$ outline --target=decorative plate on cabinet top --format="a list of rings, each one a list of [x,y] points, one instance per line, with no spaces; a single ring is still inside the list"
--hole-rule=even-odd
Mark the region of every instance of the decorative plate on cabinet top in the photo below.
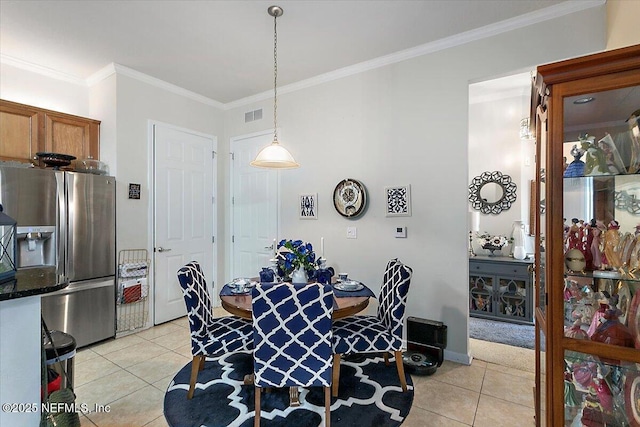
[[[55,170],[62,166],[68,166],[71,162],[71,161],[76,159],[76,157],[71,155],[57,153],[41,152],[37,152],[36,155],[45,165],[54,167]]]
[[[363,213],[367,202],[367,194],[366,189],[362,183],[357,180],[348,178],[338,183],[334,191],[333,198],[334,206],[337,212],[341,215],[348,218],[353,218],[357,217]]]

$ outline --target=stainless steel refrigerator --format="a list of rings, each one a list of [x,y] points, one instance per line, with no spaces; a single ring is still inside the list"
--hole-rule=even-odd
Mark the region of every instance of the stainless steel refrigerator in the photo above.
[[[72,335],[80,347],[115,336],[116,291],[115,284],[116,259],[115,236],[115,177],[40,169],[0,166],[0,201],[5,207],[5,212],[17,220],[18,268],[56,268],[60,274],[64,274],[70,282],[69,287],[42,297],[42,313],[49,327]]]

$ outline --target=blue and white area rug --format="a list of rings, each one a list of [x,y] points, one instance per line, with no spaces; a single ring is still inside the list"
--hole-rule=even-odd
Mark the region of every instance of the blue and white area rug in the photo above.
[[[236,426],[241,427],[254,426],[254,386],[243,384],[244,376],[253,372],[252,354],[239,352],[225,355],[219,358],[207,359],[204,368],[199,374],[194,395],[191,400],[186,400],[192,363],[183,367],[169,384],[164,401],[164,414],[169,425],[173,427],[205,426],[210,427]],[[395,364],[390,357],[390,364],[386,366],[383,357],[371,357],[358,362],[341,361],[339,396],[331,399],[331,425],[337,427],[399,426],[409,413],[414,395],[411,377],[405,373],[409,391],[402,392]],[[270,392],[263,392],[261,399],[261,426],[268,427],[282,426],[313,427],[324,425],[324,393],[322,387],[300,388],[300,407],[289,407],[289,389],[274,389]]]

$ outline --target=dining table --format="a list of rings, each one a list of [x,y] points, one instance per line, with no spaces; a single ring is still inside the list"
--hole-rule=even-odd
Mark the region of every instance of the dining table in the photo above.
[[[362,284],[362,288],[355,291],[343,291],[335,287],[338,281],[334,278],[332,282],[335,304],[332,319],[336,320],[356,314],[366,309],[369,304],[370,298],[376,296],[366,285]],[[245,319],[252,320],[252,300],[250,288],[247,288],[245,292],[235,293],[229,285],[225,284],[219,294],[222,307],[230,313]],[[299,406],[299,392],[297,387],[290,387],[290,406]],[[253,384],[253,375],[250,374],[245,377],[244,383],[248,385]],[[259,278],[246,279],[254,283],[258,282]]]

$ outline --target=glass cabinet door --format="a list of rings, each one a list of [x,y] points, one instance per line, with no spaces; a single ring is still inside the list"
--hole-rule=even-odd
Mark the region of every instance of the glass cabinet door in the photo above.
[[[640,114],[640,44],[537,67],[535,80],[537,115],[537,189],[541,210],[536,219],[539,249],[536,255],[536,425],[583,427],[588,426],[640,426],[640,307],[640,131],[637,124]]]
[[[608,425],[613,426],[640,426],[640,383],[637,364],[640,360],[640,134],[637,127],[640,116],[640,85],[630,85],[609,90],[588,90],[590,85],[583,82],[573,82],[554,88],[562,93],[562,140],[552,144],[562,144],[563,164],[561,181],[562,193],[564,273],[561,293],[556,288],[549,296],[557,302],[562,299],[562,322],[553,327],[562,326],[564,363],[562,378],[564,385],[564,426]],[[561,373],[554,369],[555,380]]]

